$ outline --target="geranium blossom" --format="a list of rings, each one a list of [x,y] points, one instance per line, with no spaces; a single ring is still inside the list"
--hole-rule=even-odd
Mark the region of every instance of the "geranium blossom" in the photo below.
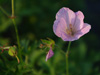
[[[47,54],[46,57],[46,61],[54,55],[54,53],[51,48],[50,49]]]
[[[55,34],[59,37],[60,37],[65,41],[73,41],[78,39],[82,36],[90,31],[91,27],[89,24],[85,23],[84,22],[84,16],[82,12],[81,11],[75,12],[74,12],[68,8],[64,7],[62,8],[58,11],[56,15],[56,19],[53,26],[53,30]]]

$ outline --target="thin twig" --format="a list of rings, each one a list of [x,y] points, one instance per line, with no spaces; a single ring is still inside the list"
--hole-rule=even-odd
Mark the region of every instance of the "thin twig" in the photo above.
[[[0,9],[5,15],[9,17],[10,16],[0,5]]]

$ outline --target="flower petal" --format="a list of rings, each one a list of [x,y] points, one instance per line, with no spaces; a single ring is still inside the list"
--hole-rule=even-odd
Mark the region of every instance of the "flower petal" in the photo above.
[[[77,11],[79,12],[76,12],[76,16],[74,25],[73,26],[75,30],[76,31],[81,30],[79,29],[83,28],[84,24],[83,19],[84,21],[84,16],[82,12],[81,11]]]
[[[51,48],[46,56],[46,61],[54,55],[54,53]]]
[[[79,39],[76,37],[67,35],[66,33],[63,33],[61,37],[64,41],[73,41]]]
[[[90,31],[91,27],[92,26],[86,23],[84,23],[84,25],[82,29],[77,32],[76,31],[75,37],[79,38],[78,39],[82,36]]]
[[[59,37],[61,37],[61,33],[66,31],[67,26],[66,22],[64,18],[59,19],[55,20],[53,27],[53,30],[55,34]]]
[[[61,36],[62,40],[67,41],[69,41],[69,37],[66,33],[62,32]]]
[[[68,8],[64,7],[62,8],[58,11],[56,15],[56,19],[64,18],[67,24],[67,26],[69,29],[69,25],[72,24],[73,26],[75,19],[75,13],[71,10]]]

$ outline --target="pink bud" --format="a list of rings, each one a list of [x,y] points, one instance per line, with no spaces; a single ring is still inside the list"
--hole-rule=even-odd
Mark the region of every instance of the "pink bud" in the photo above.
[[[50,49],[47,54],[46,57],[46,61],[54,55],[54,51],[53,53],[52,49]]]

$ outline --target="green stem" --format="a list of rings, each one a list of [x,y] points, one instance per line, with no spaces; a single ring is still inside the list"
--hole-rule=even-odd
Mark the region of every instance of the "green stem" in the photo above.
[[[12,17],[14,17],[14,0],[12,0]]]
[[[9,16],[9,15],[0,5],[0,9],[5,15]]]
[[[20,49],[20,45],[18,32],[17,27],[15,20],[16,19],[12,19],[15,29],[17,40],[19,51]]]
[[[20,61],[18,57],[16,56],[15,56],[17,59],[18,63],[20,63]]]
[[[21,61],[22,61],[21,54],[20,44],[18,31],[16,23],[14,18],[12,19],[15,29],[16,35],[18,47],[18,52],[20,60]],[[12,0],[12,17],[14,17],[14,0]]]
[[[66,75],[69,75],[69,71],[68,62],[68,56],[70,48],[71,42],[71,40],[68,45],[68,47],[66,53]]]
[[[21,53],[20,44],[18,32],[17,27],[15,20],[16,19],[12,19],[15,29],[17,41],[18,47],[18,52],[20,59],[20,61],[22,61],[21,57]]]

